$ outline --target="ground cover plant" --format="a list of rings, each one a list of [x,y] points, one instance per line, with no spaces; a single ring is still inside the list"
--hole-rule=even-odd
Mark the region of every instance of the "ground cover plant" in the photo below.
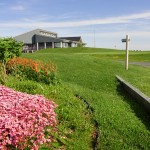
[[[120,61],[119,63],[120,58],[114,59],[107,59],[106,55],[110,55],[119,57],[118,54],[126,54],[122,51],[103,49],[79,48],[71,48],[69,49],[54,49],[42,50],[35,53],[33,55],[29,54],[24,54],[23,57],[30,58],[37,60],[39,59],[46,62],[50,59],[57,65],[58,69],[58,76],[61,80],[63,85],[67,86],[73,90],[75,95],[76,94],[80,95],[89,102],[92,107],[93,107],[96,118],[100,125],[100,133],[98,149],[146,149],[146,150],[150,149],[150,144],[149,140],[150,132],[150,128],[148,119],[148,115],[142,107],[135,101],[132,98],[128,97],[118,90],[118,84],[116,81],[115,76],[116,74],[122,77],[127,81],[135,86],[147,95],[150,96],[150,73],[149,68],[144,67],[140,66],[130,65],[128,71],[125,71],[124,66]],[[145,59],[150,52],[145,53],[141,53]],[[142,57],[136,57],[135,53],[136,61],[142,61]],[[96,58],[95,55],[100,55]],[[76,145],[76,141],[73,143]],[[79,133],[78,137],[81,135]]]
[[[56,124],[56,114],[54,111],[54,109],[57,105],[53,102],[44,98],[43,96],[37,95],[31,95],[19,92],[17,92],[11,89],[4,86],[0,86],[0,149],[6,150],[9,149],[18,149],[22,150],[27,149],[34,149],[34,150],[38,149],[41,144],[48,142],[52,142],[53,140],[53,136],[49,134],[46,138],[44,133],[49,131],[46,130],[50,130],[49,133],[54,131]]]

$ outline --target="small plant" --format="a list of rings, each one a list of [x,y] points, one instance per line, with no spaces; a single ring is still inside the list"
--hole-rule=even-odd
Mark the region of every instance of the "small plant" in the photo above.
[[[11,59],[7,64],[6,70],[7,68],[7,73],[16,76],[21,79],[25,78],[31,80],[39,82],[42,82],[46,84],[55,83],[56,79],[56,74],[55,76],[56,68],[52,62],[45,64],[42,62],[35,61],[31,59],[21,58],[18,57],[18,58]]]

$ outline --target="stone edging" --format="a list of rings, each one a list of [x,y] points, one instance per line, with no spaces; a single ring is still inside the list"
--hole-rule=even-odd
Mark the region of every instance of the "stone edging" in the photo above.
[[[130,95],[137,100],[139,101],[137,102],[140,102],[148,111],[150,114],[150,98],[134,87],[130,84],[128,83],[120,77],[117,75],[116,76],[117,79],[121,85],[122,88]]]

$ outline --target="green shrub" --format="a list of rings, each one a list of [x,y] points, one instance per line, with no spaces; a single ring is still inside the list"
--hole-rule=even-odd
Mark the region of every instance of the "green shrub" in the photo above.
[[[5,64],[6,62],[7,64],[7,61],[15,57],[19,57],[21,55],[21,51],[23,46],[23,43],[21,42],[17,42],[15,39],[11,38],[0,38],[0,58],[1,62]]]

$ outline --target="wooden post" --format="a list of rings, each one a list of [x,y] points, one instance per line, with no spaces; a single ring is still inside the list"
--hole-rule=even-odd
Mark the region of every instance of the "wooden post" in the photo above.
[[[60,44],[60,48],[63,48],[63,42],[61,40]]]
[[[125,65],[125,69],[128,70],[128,66],[129,58],[129,50],[128,52],[129,42],[130,40],[128,35],[126,35],[126,39],[122,39],[122,42],[126,42],[126,54]]]
[[[128,70],[129,56],[129,52],[128,48],[129,44],[129,37],[130,36],[126,35],[126,58],[125,65],[125,69]]]
[[[39,49],[39,43],[37,41],[37,52]]]
[[[94,49],[95,47],[95,29],[94,31]]]
[[[54,48],[54,42],[52,42],[52,48]]]
[[[44,44],[44,49],[46,49],[47,48],[46,41]]]

